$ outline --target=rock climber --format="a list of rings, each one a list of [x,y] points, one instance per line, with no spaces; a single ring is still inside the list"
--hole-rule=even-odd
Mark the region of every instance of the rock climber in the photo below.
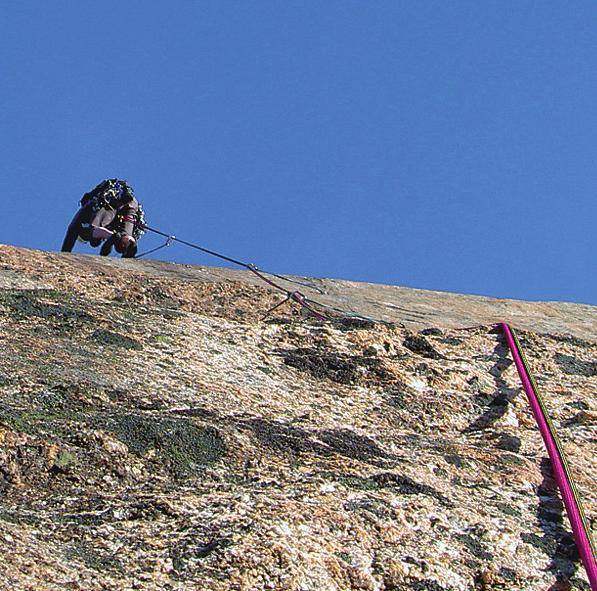
[[[91,191],[84,194],[80,202],[80,208],[69,225],[61,248],[62,252],[71,252],[77,240],[88,242],[93,247],[97,247],[103,242],[100,252],[100,256],[108,256],[111,252],[113,247],[125,258],[132,258],[136,256],[138,239],[143,232],[144,224],[143,208],[135,198],[132,189],[127,182],[117,179],[109,179],[102,182]]]

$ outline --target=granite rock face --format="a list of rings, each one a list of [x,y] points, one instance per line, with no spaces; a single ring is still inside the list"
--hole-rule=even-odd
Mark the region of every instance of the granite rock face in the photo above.
[[[493,323],[508,320],[517,330],[567,454],[592,529],[597,522],[595,461],[597,448],[597,307],[571,304],[518,302],[330,280],[300,278],[313,286],[300,290],[321,301],[386,321],[381,324],[337,318],[325,323],[305,317],[293,303],[282,306],[264,320],[262,315],[282,299],[249,273],[213,268],[41,252],[0,245],[0,590],[272,590],[320,591],[585,590],[589,589],[551,473],[551,466],[503,338]]]

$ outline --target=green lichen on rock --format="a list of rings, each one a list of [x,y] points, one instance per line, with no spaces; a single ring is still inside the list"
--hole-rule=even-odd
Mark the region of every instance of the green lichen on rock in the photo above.
[[[555,361],[565,374],[574,375],[585,377],[590,377],[597,376],[597,361],[586,361],[570,355],[563,354],[558,352],[554,357]]]
[[[108,397],[110,392],[96,386],[79,382],[68,383],[46,378],[45,383],[27,392],[26,396],[3,397],[0,403],[0,423],[14,431],[36,436],[51,442],[78,442],[82,433],[95,427],[98,422],[98,417],[111,402]],[[13,384],[25,389],[26,385],[15,379]]]
[[[384,383],[392,382],[393,377],[385,368],[382,361],[376,357],[361,355],[350,355],[320,348],[298,348],[290,350],[282,351],[284,363],[301,371],[307,372],[317,379],[328,379],[334,382],[347,385],[364,384],[369,382]]]
[[[130,451],[140,457],[144,457],[154,449],[160,462],[165,464],[176,477],[199,475],[203,472],[205,467],[218,462],[224,455],[226,450],[224,442],[215,428],[209,427],[200,427],[187,420],[177,419],[165,419],[150,415],[138,415],[129,414],[116,417],[107,425],[107,429],[112,431],[120,441],[126,444]]]
[[[349,474],[339,475],[336,478],[337,481],[348,488],[356,490],[371,491],[386,489],[392,490],[398,494],[407,495],[423,495],[430,496],[437,499],[443,504],[447,506],[451,506],[449,499],[432,487],[424,484],[419,483],[406,476],[388,472],[384,472],[367,477]]]
[[[60,451],[54,461],[54,466],[61,470],[66,470],[71,466],[76,463],[76,457],[72,453],[67,450],[60,450]]]
[[[33,427],[27,417],[22,415],[23,413],[7,406],[0,406],[0,424],[16,432],[33,433]]]
[[[53,439],[58,439],[73,432],[72,427],[65,422],[70,421],[75,421],[79,419],[78,415],[74,415],[67,411],[63,412],[43,409],[14,408],[3,404],[0,408],[0,424],[3,424],[14,431],[25,433],[31,435],[38,435],[49,436]]]
[[[437,352],[425,337],[421,335],[408,335],[403,342],[404,347],[417,354],[432,359],[442,359],[445,357]]]
[[[139,350],[143,349],[142,343],[131,337],[102,329],[98,329],[92,334],[91,338],[98,343],[102,345],[126,349]]]
[[[94,319],[77,300],[77,299],[68,293],[57,290],[36,289],[26,290],[7,289],[0,291],[0,304],[6,311],[9,317],[15,320],[22,320],[36,318],[67,326],[89,321]]]
[[[99,572],[108,572],[112,571],[119,572],[123,572],[124,568],[120,560],[112,553],[92,547],[89,543],[83,540],[76,540],[70,544],[65,551],[65,558],[68,560],[83,563],[86,567]]]
[[[468,527],[463,533],[455,534],[455,538],[477,559],[491,561],[494,557],[493,553],[488,550],[486,546],[490,546],[485,541],[487,531],[481,526],[477,525],[477,526]]]

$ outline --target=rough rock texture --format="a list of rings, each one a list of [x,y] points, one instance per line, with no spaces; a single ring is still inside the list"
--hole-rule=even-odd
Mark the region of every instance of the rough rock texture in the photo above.
[[[40,252],[1,246],[0,261],[0,589],[13,590],[341,590],[589,590],[552,477],[551,468],[504,341],[492,323],[507,319],[518,332],[569,458],[590,524],[596,526],[597,307],[568,304],[518,302],[330,280],[307,280],[320,291],[303,289],[315,298],[394,323],[380,324],[338,319],[324,323],[305,318],[293,304],[281,307],[265,321],[260,316],[282,299],[241,271]]]

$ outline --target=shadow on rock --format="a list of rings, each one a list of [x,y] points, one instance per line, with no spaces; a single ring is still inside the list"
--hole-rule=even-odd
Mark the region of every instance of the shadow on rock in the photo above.
[[[348,429],[323,430],[312,432],[293,425],[260,418],[255,418],[242,423],[251,429],[261,444],[279,451],[289,453],[311,453],[318,456],[331,456],[336,454],[377,466],[385,466],[395,458],[381,449],[376,442],[366,436],[360,435]]]
[[[480,391],[476,382],[469,382],[470,386],[477,389],[476,400],[482,406],[488,405],[487,410],[476,420],[464,429],[464,433],[470,433],[486,429],[493,427],[496,422],[505,415],[508,409],[508,404],[513,401],[519,391],[518,389],[510,388],[503,378],[503,374],[513,363],[509,355],[509,349],[503,337],[498,337],[499,340],[493,352],[496,361],[489,371],[494,379],[497,391],[493,399],[488,400],[488,396]]]
[[[554,477],[551,463],[548,458],[544,458],[541,463],[541,469],[543,480],[537,491],[539,502],[537,513],[538,522],[543,532],[543,537],[528,533],[521,536],[524,542],[529,543],[552,559],[547,569],[556,576],[556,582],[547,591],[561,591],[574,588],[583,589],[589,586],[583,587],[583,581],[574,577],[580,558],[572,533],[565,530],[563,526],[563,505],[558,494],[557,486]]]

